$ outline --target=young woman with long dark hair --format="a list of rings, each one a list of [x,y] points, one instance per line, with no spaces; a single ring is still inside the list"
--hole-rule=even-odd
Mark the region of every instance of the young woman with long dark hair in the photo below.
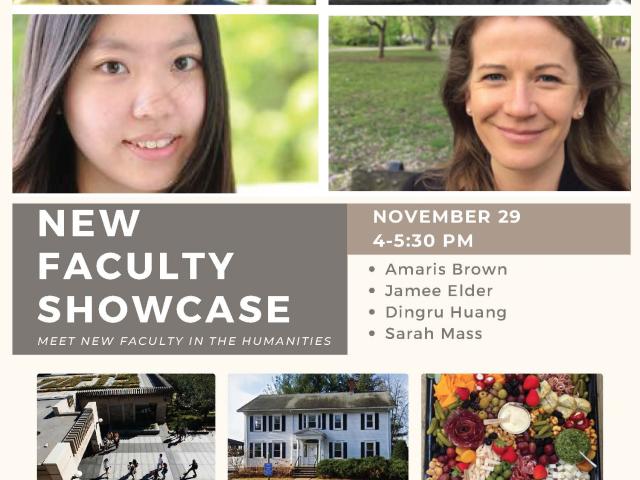
[[[214,15],[35,15],[30,19],[23,59],[24,72],[18,109],[14,150],[14,191],[39,193],[154,192],[196,193],[201,192],[234,192],[231,158],[228,99],[217,24]]]

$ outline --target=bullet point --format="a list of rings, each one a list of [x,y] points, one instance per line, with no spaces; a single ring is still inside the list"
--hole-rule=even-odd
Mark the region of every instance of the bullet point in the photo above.
[[[374,272],[375,271],[375,267],[374,266],[370,266],[369,269],[370,272]]]
[[[375,310],[374,309],[370,309],[369,312],[370,316],[371,315],[375,314]]]
[[[370,329],[369,334],[370,336],[374,336],[375,335],[375,331],[371,330]]]
[[[369,291],[369,293],[373,293],[375,292],[375,288],[370,288]]]

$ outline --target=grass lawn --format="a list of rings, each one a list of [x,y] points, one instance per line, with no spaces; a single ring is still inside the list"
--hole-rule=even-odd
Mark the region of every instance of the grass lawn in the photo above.
[[[447,51],[446,49],[427,52],[420,48],[386,49],[385,59],[378,61],[376,49],[356,50],[333,50],[330,54],[329,99],[329,126],[331,189],[344,189],[348,187],[349,171],[358,166],[382,168],[391,160],[403,161],[407,169],[419,170],[435,161],[447,159],[451,136],[448,119],[439,99],[439,87]]]
[[[446,160],[449,154],[452,136],[448,118],[439,98],[439,90],[448,52],[446,47],[427,52],[418,47],[385,50],[385,59],[378,61],[376,49],[334,49],[330,51],[329,94],[329,134],[330,188],[334,190],[349,189],[350,172],[357,167],[383,169],[389,161],[403,161],[406,170],[419,171]],[[621,98],[620,122],[618,128],[619,144],[625,154],[630,155],[630,89],[626,88]],[[629,51],[611,51],[612,55],[619,67],[624,82],[630,86],[631,57]]]

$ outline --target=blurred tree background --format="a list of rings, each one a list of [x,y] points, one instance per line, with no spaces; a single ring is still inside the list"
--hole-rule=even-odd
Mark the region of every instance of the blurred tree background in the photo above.
[[[364,17],[331,16],[329,20],[330,49],[329,68],[329,150],[330,190],[347,190],[351,188],[352,173],[357,170],[368,172],[387,169],[389,162],[401,162],[406,170],[417,172],[444,162],[449,158],[452,141],[451,127],[440,97],[440,85],[447,63],[451,38],[459,17],[422,17],[410,16]],[[602,16],[598,17],[583,17],[594,34],[607,49],[618,66],[626,87],[620,98],[619,123],[617,128],[618,144],[625,155],[630,155],[631,17]]]
[[[287,182],[313,182],[317,180],[318,73],[317,32],[317,15],[217,15],[230,98],[233,156],[237,182],[241,184]],[[20,87],[21,58],[28,15],[13,15],[13,72],[14,100]]]
[[[234,165],[239,183],[255,183],[293,181],[315,181],[317,177],[317,156],[318,90],[317,15],[226,15],[218,17],[221,33],[223,52],[229,87],[233,138]]]

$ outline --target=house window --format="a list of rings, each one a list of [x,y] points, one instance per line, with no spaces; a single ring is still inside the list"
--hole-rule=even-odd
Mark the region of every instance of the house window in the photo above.
[[[334,458],[343,458],[343,454],[342,443],[338,442],[337,442],[335,443],[334,444]]]
[[[365,442],[365,456],[367,457],[371,457],[375,456],[375,442]]]
[[[372,413],[367,413],[365,416],[365,428],[368,429],[374,429],[375,427],[374,414]]]
[[[311,429],[315,429],[319,428],[319,415],[308,415],[306,416],[307,420],[307,428]]]
[[[263,431],[263,424],[262,420],[263,420],[262,416],[254,416],[254,431]]]
[[[273,416],[273,431],[281,431],[281,416],[277,415],[275,416]]]
[[[263,457],[262,447],[262,443],[254,443],[254,457]]]
[[[342,421],[343,419],[341,414],[336,414],[338,415],[334,415],[334,423],[333,428],[336,430],[342,430],[343,428],[343,423]]]
[[[282,454],[281,443],[279,442],[275,442],[271,445],[273,445],[272,449],[272,453],[274,458],[282,458]]]

